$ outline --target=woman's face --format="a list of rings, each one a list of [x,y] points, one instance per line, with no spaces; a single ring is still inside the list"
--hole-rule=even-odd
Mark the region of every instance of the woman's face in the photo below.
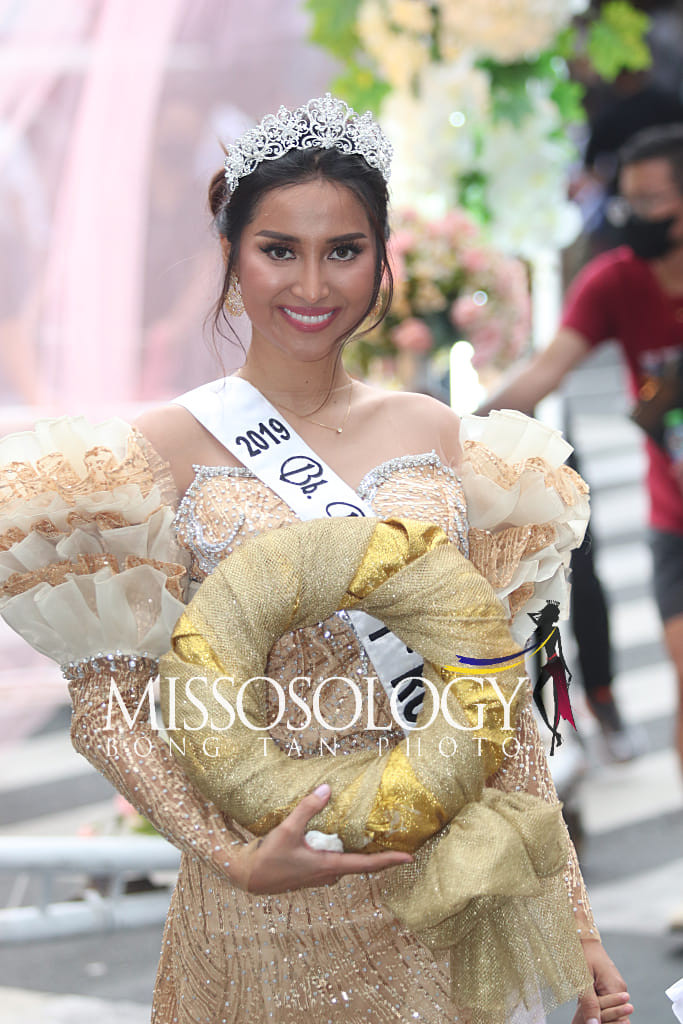
[[[252,345],[274,348],[295,359],[308,362],[324,358],[335,352],[341,338],[362,318],[371,300],[375,274],[376,246],[374,234],[363,206],[349,189],[321,178],[306,183],[274,189],[267,193],[257,206],[255,216],[242,233],[237,268],[244,305],[252,325]]]

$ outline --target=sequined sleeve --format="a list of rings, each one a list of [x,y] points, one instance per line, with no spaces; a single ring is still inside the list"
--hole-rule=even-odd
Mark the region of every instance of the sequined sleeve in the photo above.
[[[171,630],[182,610],[188,556],[178,544],[172,522],[179,498],[170,467],[141,433],[119,418],[94,425],[82,416],[40,421],[35,430],[0,439],[0,611],[8,623],[34,647],[63,667],[74,705],[72,736],[74,745],[168,839],[185,852],[199,858],[241,887],[248,883],[248,837],[225,821],[216,808],[196,794],[155,729],[138,712],[158,657],[169,647]],[[118,685],[123,707],[114,704],[111,721],[107,721],[112,680]]]
[[[251,837],[235,823],[226,820],[214,805],[195,791],[156,730],[136,712],[146,701],[145,693],[155,664],[143,658],[136,660],[134,669],[129,668],[129,658],[121,657],[113,660],[113,673],[92,664],[71,677],[69,688],[73,704],[71,735],[74,747],[103,774],[154,827],[162,836],[185,853],[199,859],[240,888],[246,889],[248,884],[250,852],[248,842]],[[128,714],[129,722],[115,699],[109,703],[112,679],[116,684]]]
[[[508,756],[489,784],[506,792],[523,791],[540,796],[550,803],[558,803],[558,798],[531,705],[531,691],[529,683],[527,696],[519,715],[515,743],[510,743]],[[599,934],[593,915],[574,846],[567,832],[567,841],[569,852],[564,879],[575,916],[578,933],[582,939],[589,937],[599,939]]]

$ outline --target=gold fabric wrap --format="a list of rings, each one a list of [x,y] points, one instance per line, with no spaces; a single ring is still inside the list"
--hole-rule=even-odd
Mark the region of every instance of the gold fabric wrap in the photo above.
[[[460,677],[445,669],[458,658],[504,658],[516,651],[502,608],[489,584],[435,525],[400,519],[345,518],[301,523],[266,532],[238,549],[205,580],[174,630],[172,651],[160,662],[162,708],[174,750],[194,784],[225,812],[259,836],[274,828],[315,786],[327,781],[333,793],[309,827],[341,836],[345,850],[401,849],[415,853],[414,863],[382,872],[384,902],[430,949],[449,949],[454,998],[471,1024],[502,1024],[520,1004],[547,1010],[571,998],[590,983],[562,876],[568,855],[559,807],[525,793],[504,793],[484,785],[502,761],[504,741],[514,735],[515,709],[521,694],[517,668],[495,672],[495,684],[487,676]],[[338,610],[356,607],[377,617],[425,658],[425,675],[439,694],[442,709],[435,715],[428,691],[413,734],[382,754],[368,748],[337,757],[291,758],[267,738],[265,679],[244,688],[242,715],[227,712],[226,701],[235,710],[241,683],[263,675],[271,645],[285,633],[323,621]]]

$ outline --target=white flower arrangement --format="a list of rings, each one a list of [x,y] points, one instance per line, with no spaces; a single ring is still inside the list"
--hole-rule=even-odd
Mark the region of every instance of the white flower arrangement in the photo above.
[[[357,30],[365,49],[377,63],[388,83],[394,88],[400,90],[409,90],[417,74],[430,62],[430,46],[428,30],[415,31],[418,21],[405,18],[403,7],[422,7],[421,0],[401,0],[393,3],[382,0],[365,0],[358,13]],[[390,7],[399,7],[399,23],[394,22],[391,18]]]
[[[488,57],[507,63],[524,59],[547,48],[561,29],[588,7],[588,0],[478,0],[474,4],[467,0],[442,0],[437,4],[422,0],[364,0],[358,11],[356,27],[364,48],[375,59],[382,74],[391,85],[400,88],[430,60],[431,37],[438,24],[438,41],[442,59],[448,62],[463,56]]]
[[[575,152],[565,141],[568,127],[582,120],[581,87],[569,78],[567,55],[576,54],[609,81],[622,69],[639,70],[649,66],[650,55],[645,38],[649,19],[628,0],[608,0],[597,9],[586,0],[402,0],[361,0],[347,6],[335,0],[306,0],[314,15],[313,38],[348,66],[338,82],[343,94],[349,89],[356,108],[367,104],[377,110],[396,150],[392,190],[395,205],[415,207],[425,216],[438,218],[459,203],[490,225],[490,239],[506,251],[533,257],[540,250],[565,246],[576,236],[580,222],[577,208],[565,198],[566,180]],[[578,14],[586,15],[580,28],[571,24]]]
[[[475,4],[462,0],[442,0],[439,5],[442,55],[446,61],[465,52],[483,55],[507,63],[522,59],[545,49],[550,45],[560,29],[567,25],[574,15],[586,9],[588,0],[477,0]]]
[[[486,175],[488,207],[491,213],[490,239],[502,251],[532,258],[538,250],[549,247],[564,248],[574,240],[581,230],[582,222],[578,206],[567,198],[566,169],[572,154],[571,146],[560,134],[556,108],[541,94],[533,98],[532,111],[518,124],[502,121],[490,121],[482,133],[482,148],[475,165]]]
[[[412,92],[394,90],[386,98],[382,107],[381,122],[392,142],[395,151],[391,185],[392,199],[397,206],[415,206],[427,215],[439,215],[458,202],[455,190],[457,176],[471,167],[475,159],[476,137],[473,127],[488,123],[490,115],[490,87],[487,73],[473,67],[470,61],[463,60],[450,64],[429,64],[421,71],[419,97]]]
[[[566,168],[572,150],[561,134],[556,108],[540,90],[530,91],[531,110],[518,125],[492,117],[487,73],[462,61],[455,64],[430,64],[420,75],[420,96],[395,90],[387,96],[382,109],[382,123],[394,147],[395,157],[391,185],[392,200],[397,207],[411,207],[428,217],[440,217],[459,203],[458,176],[474,169],[481,171],[486,180],[486,199],[491,218],[488,230],[489,240],[504,252],[529,258],[547,245],[563,247],[571,243],[582,228],[578,207],[566,197]]]

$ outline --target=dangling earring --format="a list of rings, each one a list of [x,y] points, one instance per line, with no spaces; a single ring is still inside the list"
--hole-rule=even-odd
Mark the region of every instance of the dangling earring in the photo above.
[[[229,289],[224,302],[225,309],[230,316],[240,316],[244,314],[245,310],[238,278],[233,274],[230,279]]]
[[[381,293],[379,293],[376,300],[371,312],[371,318],[377,318],[382,311],[383,307],[383,297]]]

